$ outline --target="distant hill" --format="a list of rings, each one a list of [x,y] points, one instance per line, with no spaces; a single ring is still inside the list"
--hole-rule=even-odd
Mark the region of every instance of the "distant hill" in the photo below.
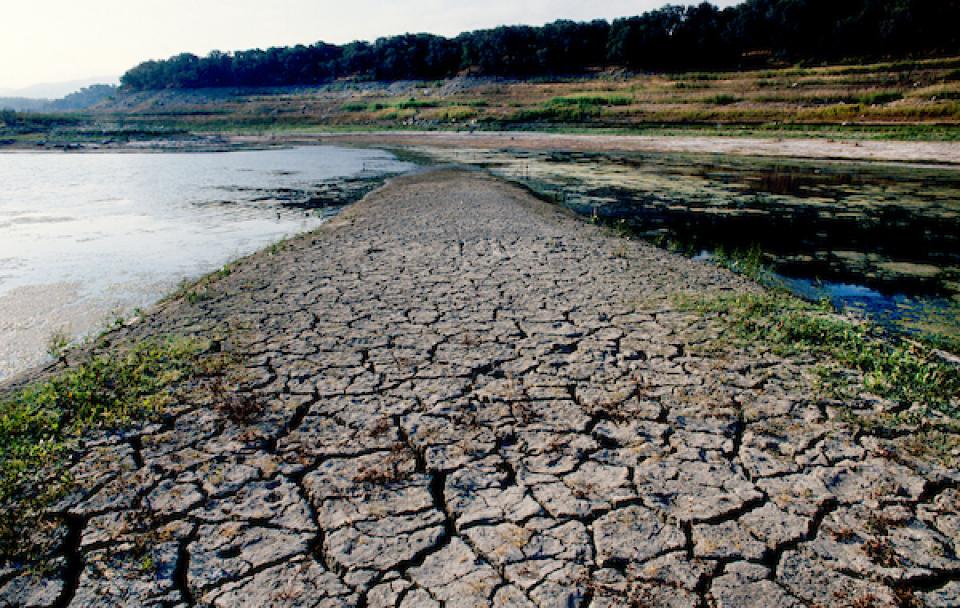
[[[0,97],[0,109],[7,109],[22,112],[55,112],[85,110],[107,99],[116,94],[118,87],[115,85],[95,84],[71,93],[59,99],[38,99],[19,97]]]
[[[0,109],[7,109],[22,112],[34,112],[45,111],[51,102],[49,99],[36,99],[20,97],[0,97]]]
[[[60,82],[35,84],[28,87],[13,89],[0,89],[0,98],[14,98],[35,99],[47,101],[60,99],[85,88],[100,84],[115,84],[119,82],[119,78],[115,76],[103,76]]]

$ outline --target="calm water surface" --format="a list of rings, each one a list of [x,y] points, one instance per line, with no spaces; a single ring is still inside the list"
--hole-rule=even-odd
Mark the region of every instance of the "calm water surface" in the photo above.
[[[288,235],[316,227],[337,210],[327,203],[341,203],[368,190],[379,177],[413,168],[386,151],[332,147],[295,148],[220,153],[0,154],[0,379],[42,361],[48,336],[61,329],[76,337],[98,330],[108,317],[153,303],[183,280],[199,276]]]
[[[960,172],[953,168],[880,163],[745,157],[731,155],[652,153],[601,153],[500,150],[439,150],[430,148],[422,151],[439,159],[484,166],[496,174],[520,182],[579,213],[619,224],[658,244],[693,255],[703,252],[761,252],[763,263],[773,270],[778,280],[799,295],[814,300],[828,298],[838,307],[866,315],[891,330],[921,335],[944,344],[960,344]]]

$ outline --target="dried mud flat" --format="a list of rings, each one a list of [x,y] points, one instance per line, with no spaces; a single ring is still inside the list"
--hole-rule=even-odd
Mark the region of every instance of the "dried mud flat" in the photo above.
[[[229,140],[238,145],[275,143],[298,144],[319,143],[388,146],[436,146],[440,147],[536,150],[563,150],[569,152],[645,152],[690,153],[862,161],[898,162],[952,166],[960,165],[960,144],[954,142],[861,140],[719,136],[655,136],[576,134],[556,134],[529,132],[496,132],[385,131],[314,135],[282,134],[271,136],[232,136]]]
[[[817,399],[808,373],[815,362],[784,361],[759,348],[713,357],[696,349],[719,330],[707,320],[676,309],[671,296],[756,288],[726,271],[621,239],[477,172],[436,170],[395,180],[316,232],[243,261],[201,301],[176,300],[125,331],[117,340],[231,330],[222,346],[246,367],[246,388],[262,407],[246,420],[213,403],[180,403],[159,423],[90,442],[73,470],[78,488],[57,508],[67,514],[57,555],[40,575],[0,567],[0,605],[55,606],[735,606],[956,606],[960,600],[960,474],[919,460],[893,459],[887,440],[857,432],[840,421],[841,405]]]

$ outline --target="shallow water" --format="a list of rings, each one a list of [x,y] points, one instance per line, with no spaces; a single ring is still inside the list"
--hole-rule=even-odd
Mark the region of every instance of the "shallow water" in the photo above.
[[[518,181],[582,214],[624,225],[653,242],[693,255],[701,251],[731,252],[758,249],[764,261],[793,292],[812,299],[830,298],[837,306],[866,314],[890,329],[923,334],[940,341],[960,341],[960,171],[951,168],[878,163],[821,161],[700,154],[635,153],[597,153],[501,150],[446,150],[431,148],[422,151],[441,159],[486,167],[496,174]]]
[[[97,330],[107,318],[153,303],[183,280],[197,277],[283,237],[316,227],[337,211],[338,206],[362,195],[385,175],[409,170],[413,166],[382,150],[333,147],[296,148],[216,153],[9,154],[0,156],[0,379],[42,361],[48,337],[58,329],[78,337]]]

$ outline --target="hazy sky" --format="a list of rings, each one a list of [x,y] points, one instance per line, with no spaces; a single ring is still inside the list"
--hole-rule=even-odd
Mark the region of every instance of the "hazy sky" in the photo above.
[[[20,88],[38,83],[81,79],[93,76],[119,75],[140,61],[165,57],[185,51],[203,55],[213,49],[230,50],[323,41],[337,43],[407,32],[428,32],[449,35],[467,30],[506,24],[540,24],[560,18],[581,20],[638,14],[665,4],[666,0],[198,0],[8,0],[0,12],[0,89]],[[720,7],[736,4],[738,0],[714,0]]]

